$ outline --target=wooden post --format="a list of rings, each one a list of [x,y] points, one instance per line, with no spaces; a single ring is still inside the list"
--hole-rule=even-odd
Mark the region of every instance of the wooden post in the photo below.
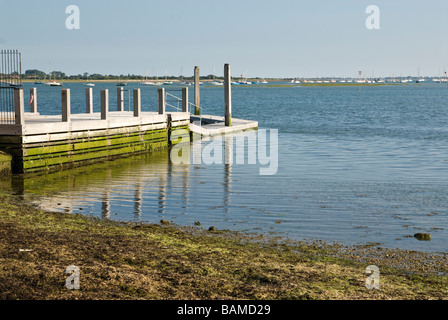
[[[196,115],[200,115],[200,83],[199,85],[200,80],[199,67],[197,66],[195,66],[194,71],[194,97],[195,109],[194,114]]]
[[[37,113],[37,88],[33,87],[35,88],[30,88],[30,112],[33,113]]]
[[[25,125],[24,112],[24,103],[23,88],[14,88],[14,97],[15,117],[15,124],[21,125]]]
[[[182,112],[189,112],[188,107],[188,87],[183,87],[182,90]]]
[[[108,118],[109,102],[109,98],[108,89],[104,89],[102,90],[101,91],[101,119],[103,120],[107,120]]]
[[[86,113],[90,114],[93,113],[93,89],[91,88],[86,88],[85,92],[86,94]]]
[[[231,126],[231,77],[230,66],[229,64],[225,64],[224,69],[224,84],[225,104],[225,126]]]
[[[134,117],[139,117],[141,114],[141,93],[139,88],[133,90],[133,101]]]
[[[70,98],[70,89],[63,89],[61,90],[62,108],[62,122],[70,122],[71,111]]]
[[[124,88],[122,87],[118,87],[117,90],[117,111],[124,111]]]
[[[158,113],[161,114],[165,114],[166,101],[165,96],[165,88],[159,88],[158,91]]]

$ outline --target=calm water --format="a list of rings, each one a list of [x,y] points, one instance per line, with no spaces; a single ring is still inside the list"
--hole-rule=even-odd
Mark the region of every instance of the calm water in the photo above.
[[[167,150],[25,180],[16,178],[13,184],[14,190],[47,209],[81,213],[113,219],[158,223],[162,218],[180,225],[192,225],[199,220],[205,229],[212,225],[219,229],[241,230],[291,238],[296,240],[315,239],[351,244],[380,243],[384,246],[418,250],[447,252],[448,224],[448,86],[441,84],[363,87],[359,95],[357,87],[232,87],[233,117],[258,120],[260,129],[279,129],[279,165],[277,175],[259,176],[260,165],[239,164],[187,165],[172,165]],[[38,109],[43,114],[60,114],[60,88],[40,86],[38,90]],[[223,115],[223,89],[202,87],[201,100],[205,114]],[[84,111],[84,86],[80,84],[65,84],[65,88],[71,88],[73,113]],[[157,111],[156,88],[142,87],[143,111]],[[115,107],[115,84],[96,85],[94,98],[95,111],[99,111],[99,89],[110,88],[111,109]],[[430,232],[433,240],[422,243],[411,236],[417,232]],[[138,85],[129,85],[126,90]]]

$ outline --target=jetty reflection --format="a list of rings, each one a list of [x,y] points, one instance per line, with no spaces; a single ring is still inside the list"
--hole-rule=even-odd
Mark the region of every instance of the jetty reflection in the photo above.
[[[56,172],[36,175],[16,175],[11,178],[11,183],[3,183],[3,189],[6,189],[45,210],[88,214],[107,219],[113,219],[131,221],[148,221],[157,222],[162,217],[173,218],[178,215],[190,215],[191,209],[198,206],[221,207],[227,214],[231,199],[233,140],[228,138],[224,143],[225,164],[213,165],[214,174],[213,185],[222,187],[221,191],[214,187],[210,190],[212,195],[205,204],[202,197],[205,184],[209,182],[209,174],[203,171],[209,170],[210,166],[191,164],[173,164],[170,158],[170,150],[161,150],[154,152]],[[185,149],[191,157],[190,149]],[[191,147],[195,147],[193,142]]]

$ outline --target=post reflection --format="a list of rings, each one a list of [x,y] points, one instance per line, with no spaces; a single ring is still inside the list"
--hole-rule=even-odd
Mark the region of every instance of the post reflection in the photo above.
[[[142,212],[143,192],[143,182],[140,178],[139,181],[135,184],[134,197],[134,218],[135,220],[139,220],[141,218]]]
[[[162,169],[158,171],[159,176],[158,178],[159,182],[158,201],[158,214],[161,215],[165,215],[166,203],[167,185],[171,179],[172,167],[168,156],[161,167],[159,168]]]
[[[111,191],[110,188],[112,177],[112,171],[109,167],[106,171],[105,178],[106,182],[104,185],[104,189],[103,193],[101,197],[101,217],[104,219],[109,219],[110,217],[110,210],[111,206],[110,201],[110,195]]]
[[[227,213],[229,212],[231,187],[232,163],[233,165],[233,154],[234,138],[231,136],[226,136],[224,140],[224,153],[225,157],[224,170],[224,204],[223,202],[225,212]]]
[[[110,193],[111,192],[107,191],[105,192],[104,192],[101,198],[101,217],[104,219],[109,219],[110,217]]]

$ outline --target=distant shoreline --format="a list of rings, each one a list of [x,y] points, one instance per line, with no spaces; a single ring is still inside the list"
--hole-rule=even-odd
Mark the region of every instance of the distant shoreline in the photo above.
[[[90,82],[95,83],[117,83],[121,82],[134,83],[146,82],[144,81],[162,83],[166,81],[170,81],[176,83],[182,82],[178,79],[160,79],[156,80],[152,79],[122,79],[118,80],[114,79],[104,79],[96,80],[92,79],[87,81],[85,80],[73,79],[75,80],[69,79],[57,79],[54,81],[62,83],[86,83]],[[36,79],[22,79],[22,83],[33,83]],[[288,80],[275,79],[267,81],[271,82],[279,82],[290,81]],[[200,82],[211,82],[216,80],[210,79],[201,79]],[[51,82],[48,80],[37,80],[44,83]],[[248,79],[248,81],[260,81],[257,79]],[[182,80],[184,81],[193,82],[192,78],[191,80]],[[223,79],[216,79],[219,80]]]
[[[351,86],[354,87],[370,87],[379,86],[402,85],[420,85],[423,83],[398,83],[394,82],[378,83],[302,83],[289,83],[289,80],[274,79],[276,80],[266,80],[270,83],[266,84],[259,83],[255,84],[242,84],[232,85],[232,87],[250,87],[254,86],[259,87],[347,87]],[[133,79],[111,80],[92,80],[87,82],[86,80],[73,80],[66,79],[62,80],[56,80],[57,82],[64,83],[106,83],[118,83],[122,82],[127,83],[138,84],[144,81],[160,83],[161,84],[167,80],[137,80]],[[180,80],[168,80],[174,83],[171,85],[181,85]],[[35,80],[25,79],[21,81],[24,83],[34,83]],[[206,79],[208,80],[201,80],[202,83],[207,86],[209,82],[212,82],[213,80]],[[252,79],[247,80],[255,82],[258,80]],[[44,82],[44,86],[47,81],[41,81]],[[288,83],[281,83],[286,82]]]

